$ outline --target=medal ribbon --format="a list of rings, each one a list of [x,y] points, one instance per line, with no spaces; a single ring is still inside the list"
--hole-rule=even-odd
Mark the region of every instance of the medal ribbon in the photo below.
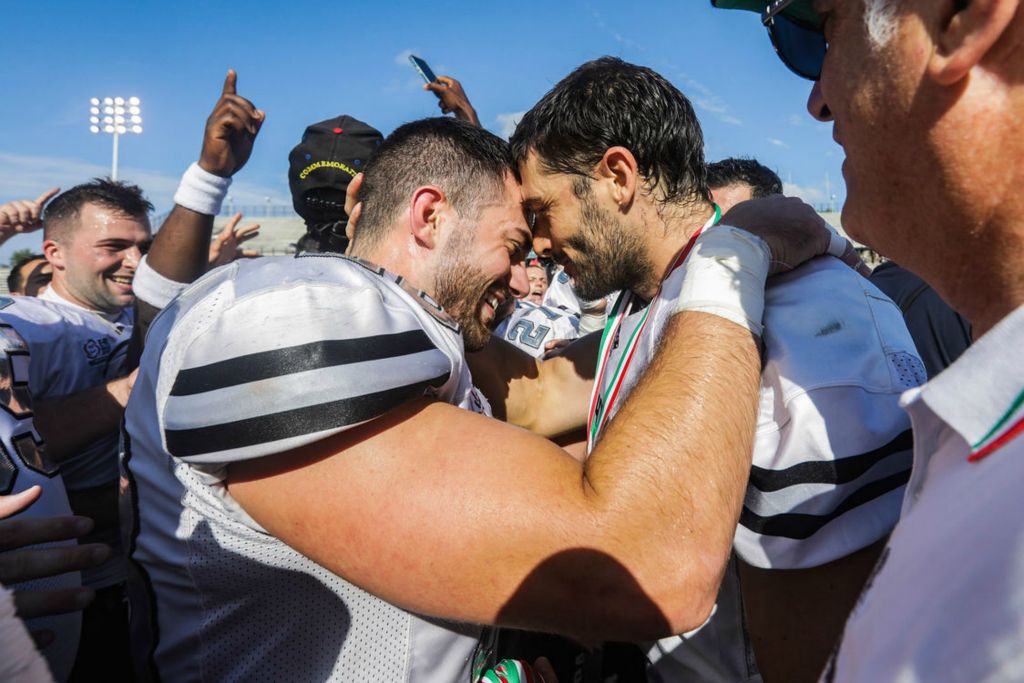
[[[643,312],[640,321],[628,339],[613,374],[607,390],[602,395],[601,388],[602,381],[612,349],[613,344],[636,296],[631,291],[623,291],[612,310],[602,336],[599,348],[599,358],[588,413],[587,448],[588,455],[593,449],[597,439],[609,419],[610,409],[617,398],[643,330],[646,325],[650,311],[661,292],[664,279],[651,302]],[[700,234],[705,230],[718,223],[721,217],[721,210],[716,204],[714,215],[699,229],[693,234],[666,274],[665,280],[680,266],[684,263]]]

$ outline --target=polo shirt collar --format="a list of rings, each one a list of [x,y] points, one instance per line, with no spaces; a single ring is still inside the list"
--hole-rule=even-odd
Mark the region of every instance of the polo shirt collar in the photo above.
[[[1024,305],[1016,309],[974,344],[952,365],[921,388],[917,395],[935,415],[957,432],[969,445],[973,454],[977,454],[1010,434],[1015,429],[1020,430],[1024,414],[1024,362],[1019,355],[1024,345]]]

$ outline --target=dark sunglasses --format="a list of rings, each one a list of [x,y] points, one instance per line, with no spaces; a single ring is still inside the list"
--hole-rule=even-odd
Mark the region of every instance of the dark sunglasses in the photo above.
[[[762,13],[762,23],[767,29],[773,46],[783,63],[798,76],[814,81],[819,80],[828,45],[821,27],[812,24],[782,13],[785,9],[799,0],[775,0],[770,2]]]

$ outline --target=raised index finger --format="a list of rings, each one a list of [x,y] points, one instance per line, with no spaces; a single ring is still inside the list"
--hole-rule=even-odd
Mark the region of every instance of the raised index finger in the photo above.
[[[227,95],[233,95],[237,93],[237,74],[234,69],[229,69],[224,82],[222,94]]]
[[[35,201],[35,202],[41,210],[48,201],[60,192],[60,187],[54,187],[40,195]]]

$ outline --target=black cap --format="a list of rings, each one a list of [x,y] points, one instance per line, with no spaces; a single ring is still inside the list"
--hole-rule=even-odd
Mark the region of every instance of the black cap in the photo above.
[[[289,154],[289,184],[295,210],[305,221],[309,235],[318,241],[323,250],[335,251],[344,249],[344,227],[348,218],[344,211],[346,189],[354,176],[363,170],[367,161],[383,140],[381,133],[372,127],[347,115],[313,124],[306,128],[302,140]]]

